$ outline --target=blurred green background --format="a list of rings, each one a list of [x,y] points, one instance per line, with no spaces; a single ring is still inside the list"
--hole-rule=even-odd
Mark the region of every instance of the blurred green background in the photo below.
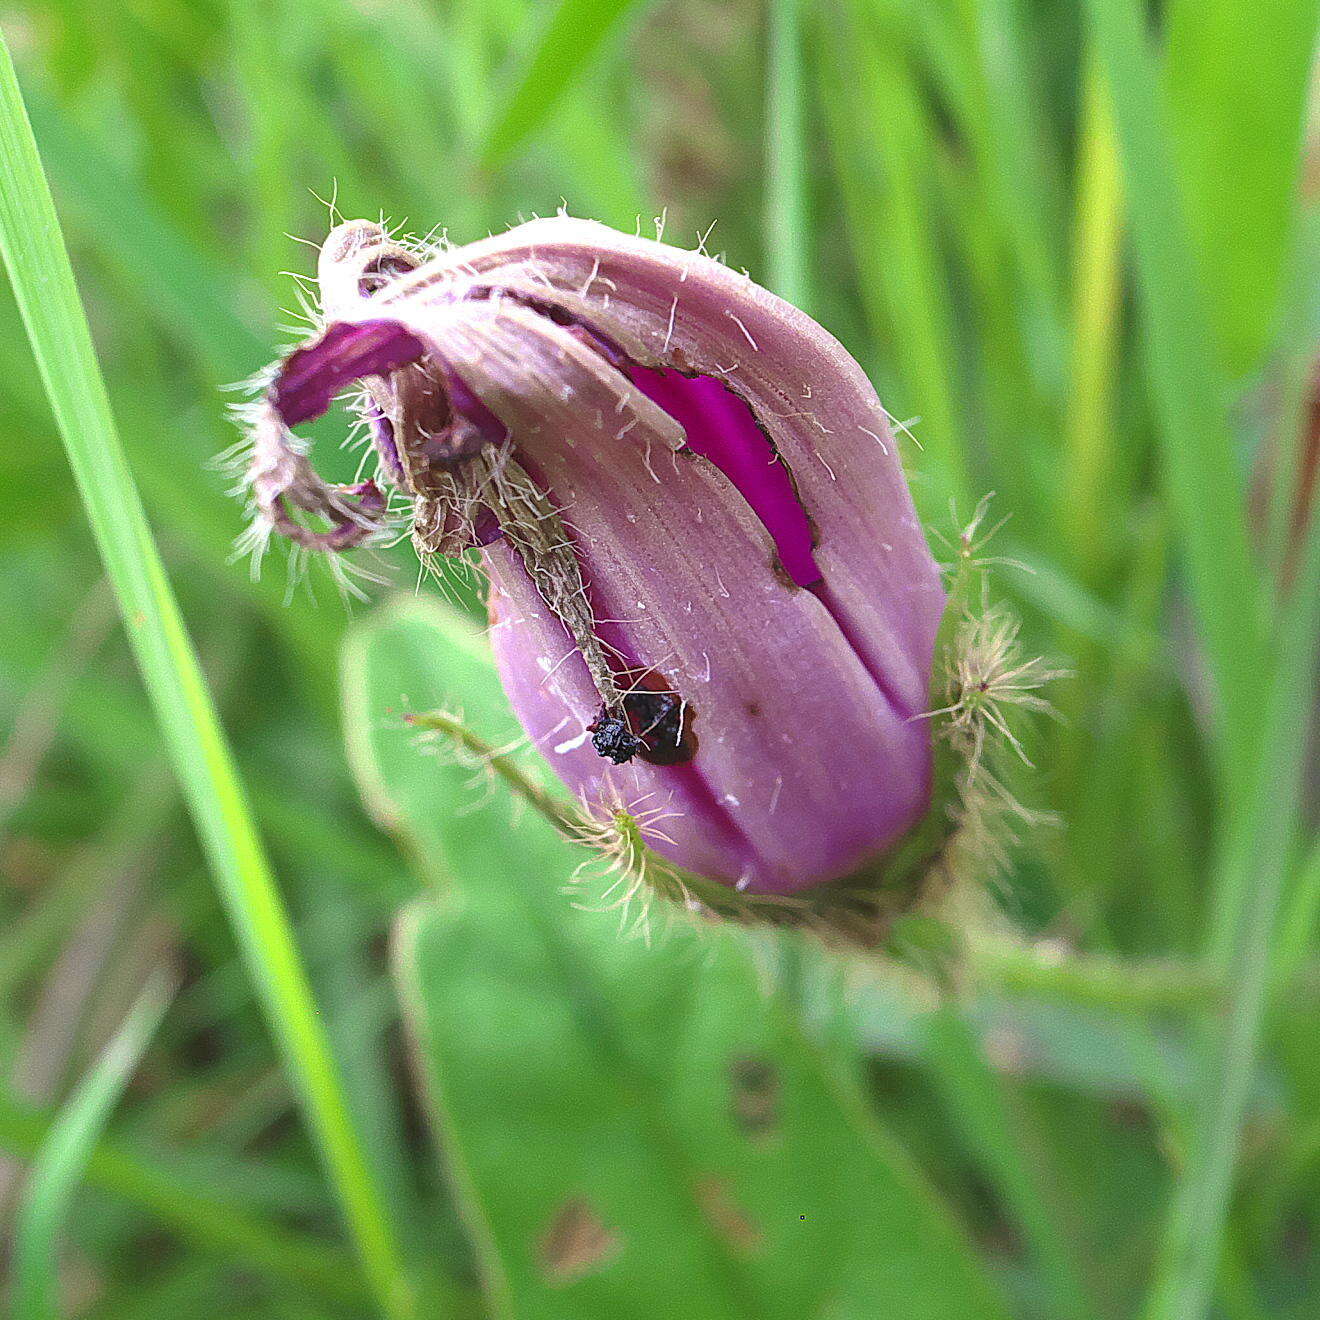
[[[1310,502],[1320,444],[1320,123],[1311,106],[1317,5],[1304,0],[849,0],[560,0],[126,0],[102,6],[1,2],[0,17],[53,191],[128,461],[223,722],[292,924],[290,943],[238,800],[193,785],[192,814],[218,832],[203,856],[119,619],[14,301],[0,290],[0,1212],[8,1302],[19,1317],[735,1317],[1253,1320],[1320,1315],[1320,979],[1315,755],[1317,538]],[[1026,648],[1071,670],[1049,693],[1060,717],[1030,727],[1016,791],[1042,814],[961,926],[931,922],[897,958],[870,964],[788,937],[710,930],[612,905],[607,876],[569,880],[582,859],[461,763],[402,728],[400,711],[448,703],[499,742],[509,726],[482,651],[473,583],[424,584],[402,548],[367,603],[341,600],[323,568],[300,575],[273,553],[256,581],[231,555],[243,514],[214,458],[234,441],[227,393],[299,332],[299,292],[335,207],[463,241],[556,207],[716,253],[807,308],[850,347],[910,434],[904,456],[927,524],[948,535],[993,490],[997,590],[1022,613]],[[39,309],[58,278],[10,232],[10,266]],[[22,218],[22,149],[0,132],[0,192]],[[84,378],[55,372],[50,398],[90,398]],[[330,419],[317,462],[348,476]],[[69,447],[109,453],[101,435],[75,427]]]

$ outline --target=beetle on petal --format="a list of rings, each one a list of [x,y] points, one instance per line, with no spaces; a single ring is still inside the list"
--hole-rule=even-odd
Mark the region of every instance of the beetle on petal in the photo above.
[[[250,482],[261,518],[303,543],[342,553],[383,525],[386,483],[411,501],[413,537],[424,556],[480,546],[490,585],[491,642],[508,697],[528,733],[562,780],[586,802],[623,801],[664,808],[649,845],[686,871],[748,894],[785,895],[854,875],[894,849],[932,807],[931,670],[946,594],[914,511],[886,415],[860,366],[811,318],[715,260],[586,221],[556,216],[463,247],[419,254],[367,221],[342,224],[329,235],[319,258],[324,328],[280,363],[258,412]],[[380,474],[360,487],[333,488],[320,481],[292,432],[350,385],[361,384]]]

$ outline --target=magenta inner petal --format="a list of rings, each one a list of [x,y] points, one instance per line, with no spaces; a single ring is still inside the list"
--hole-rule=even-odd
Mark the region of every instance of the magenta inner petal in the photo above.
[[[367,375],[383,375],[422,358],[427,350],[421,341],[400,324],[391,320],[376,320],[357,323],[340,322],[331,325],[315,343],[293,352],[283,363],[274,386],[273,401],[283,423],[290,428],[323,415],[335,395],[355,381]]]
[[[687,376],[676,370],[646,368],[634,365],[629,374],[643,393],[683,426],[688,447],[712,462],[735,486],[770,533],[784,569],[798,586],[806,587],[820,581],[823,576],[814,558],[812,530],[788,471],[757,424],[750,407],[718,379],[708,376]]]

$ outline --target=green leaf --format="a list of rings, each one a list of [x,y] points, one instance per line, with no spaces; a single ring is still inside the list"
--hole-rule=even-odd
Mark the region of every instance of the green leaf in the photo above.
[[[1000,1077],[990,1065],[985,1050],[959,1005],[950,998],[927,1016],[924,1025],[934,1087],[1004,1203],[1048,1285],[1058,1316],[1089,1320],[1097,1315],[1071,1228],[1076,1228],[1043,1152],[1027,1129],[1010,1079]]]
[[[1236,0],[1175,0],[1168,6],[1165,78],[1176,157],[1203,268],[1215,274],[1209,286],[1210,311],[1229,371],[1238,376],[1255,368],[1274,326],[1287,256],[1294,233],[1294,199],[1299,182],[1308,90],[1313,74],[1319,5],[1313,0],[1270,0],[1255,6]]]
[[[697,926],[681,913],[628,905],[609,911],[611,879],[572,879],[584,856],[536,816],[512,826],[504,790],[473,783],[481,774],[442,743],[420,744],[401,716],[443,705],[498,744],[516,735],[482,640],[469,625],[436,604],[410,599],[380,613],[352,636],[345,657],[345,707],[351,755],[368,801],[444,886],[442,897],[416,906],[401,925],[396,951],[398,973],[433,1122],[472,1228],[497,1314],[525,1317],[756,1317],[1001,1317],[1005,1314],[965,1238],[918,1174],[868,1116],[858,1096],[758,981],[753,939],[744,931]]]

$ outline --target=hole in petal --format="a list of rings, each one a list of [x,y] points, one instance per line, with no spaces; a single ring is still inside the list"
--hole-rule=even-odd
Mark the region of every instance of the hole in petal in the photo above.
[[[776,1068],[769,1060],[759,1057],[742,1057],[734,1060],[730,1066],[733,1117],[737,1126],[750,1137],[765,1138],[773,1135],[779,1127],[780,1081]]]
[[[483,505],[476,514],[473,525],[473,538],[476,546],[483,547],[491,544],[503,537],[504,533],[495,514],[488,507]]]
[[[616,1255],[623,1245],[621,1237],[605,1223],[592,1203],[583,1197],[573,1197],[560,1206],[538,1244],[538,1263],[548,1282],[561,1286],[598,1271]]]
[[[683,426],[688,448],[715,464],[739,491],[771,535],[780,565],[795,585],[809,588],[824,578],[813,556],[814,533],[787,469],[747,403],[717,377],[702,375],[691,376],[674,369],[646,368],[631,360],[611,339],[573,313],[550,302],[522,293],[490,286],[469,291],[468,298],[508,297],[546,316],[627,376],[643,393]]]
[[[796,585],[806,587],[821,581],[822,574],[814,558],[812,526],[794,488],[789,471],[758,424],[750,406],[718,379],[708,376],[687,376],[676,370],[646,368],[633,365],[629,374],[642,392],[684,427],[688,447],[714,463],[739,491],[773,538],[780,563]]]
[[[592,735],[592,744],[599,755],[619,765],[636,755],[651,764],[662,766],[678,765],[690,761],[697,751],[697,740],[692,726],[695,715],[689,703],[669,688],[661,676],[650,670],[626,669],[617,676],[624,693],[621,711],[604,710],[588,728]]]
[[[718,1235],[739,1255],[749,1255],[757,1251],[763,1243],[763,1235],[757,1226],[735,1202],[731,1185],[724,1178],[708,1177],[701,1180],[695,1187],[697,1199],[707,1219]]]

